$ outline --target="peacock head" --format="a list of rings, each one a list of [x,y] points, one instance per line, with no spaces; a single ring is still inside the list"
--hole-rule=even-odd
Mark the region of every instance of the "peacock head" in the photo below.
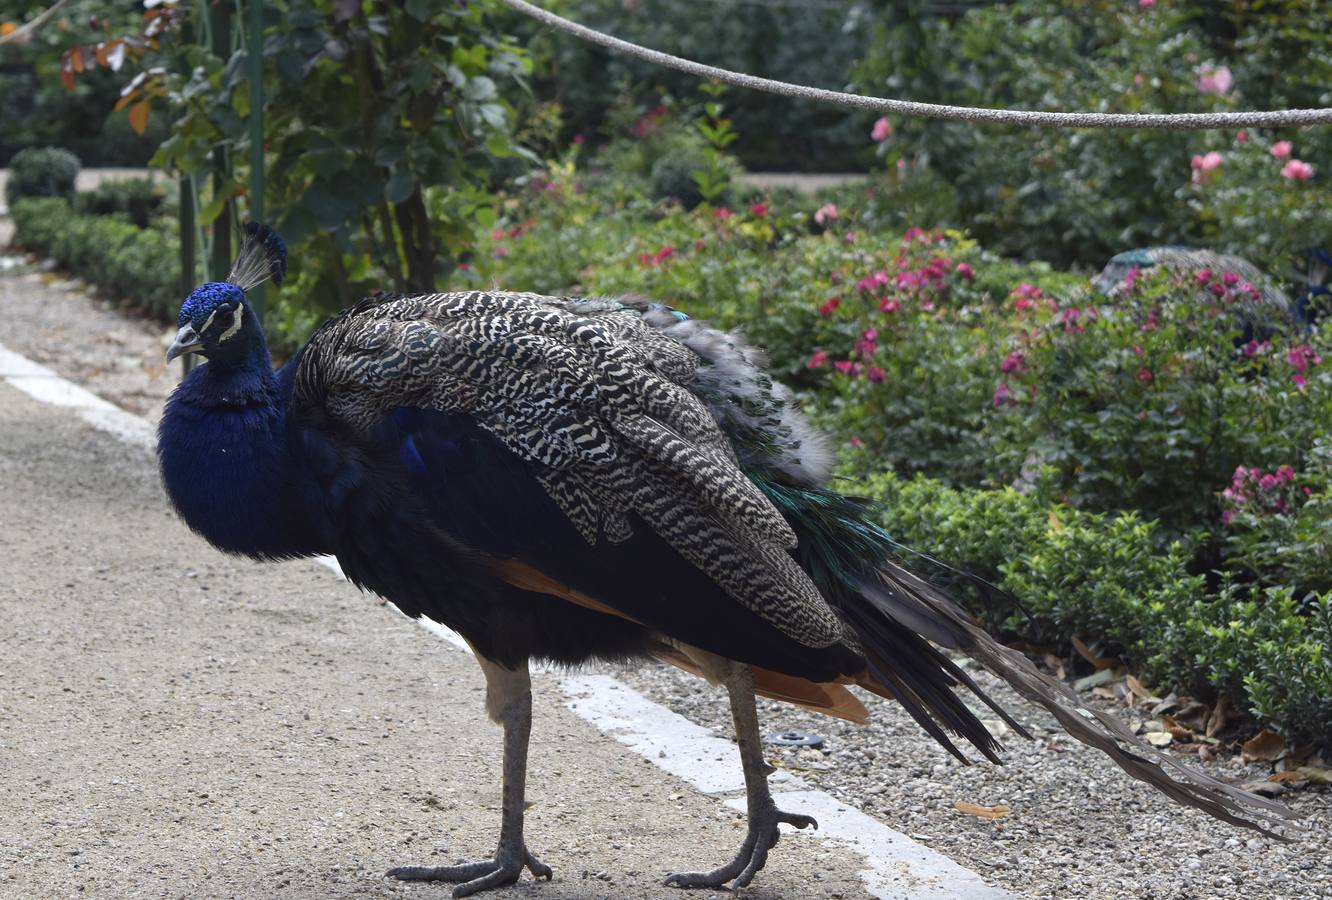
[[[279,285],[285,276],[287,265],[285,242],[267,226],[251,222],[246,225],[246,238],[226,282],[207,282],[191,292],[182,305],[178,319],[179,330],[167,353],[168,362],[187,353],[199,352],[212,361],[244,357],[253,347],[262,346],[262,332],[256,316],[246,299],[246,292],[270,279]]]

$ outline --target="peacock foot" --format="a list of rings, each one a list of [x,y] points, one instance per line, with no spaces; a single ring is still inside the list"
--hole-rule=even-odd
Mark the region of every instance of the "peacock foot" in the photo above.
[[[747,836],[737,855],[730,863],[708,872],[695,872],[673,873],[665,879],[665,885],[684,888],[721,888],[730,883],[733,888],[740,888],[748,885],[765,864],[770,850],[780,840],[779,823],[786,823],[801,829],[819,827],[811,816],[786,812],[777,808],[770,800],[759,813],[750,815]]]
[[[535,878],[550,880],[553,871],[520,843],[515,847],[499,846],[493,860],[462,863],[450,866],[407,866],[391,869],[385,876],[407,881],[443,881],[457,884],[451,893],[454,898],[467,897],[482,891],[515,883],[524,868],[530,869]]]

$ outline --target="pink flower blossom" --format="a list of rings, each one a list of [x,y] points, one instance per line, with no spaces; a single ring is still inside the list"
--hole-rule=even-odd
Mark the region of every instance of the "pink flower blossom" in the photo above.
[[[852,436],[848,441],[848,445],[858,449],[864,446],[863,440],[857,436]]]
[[[883,298],[880,303],[880,311],[886,313],[892,313],[901,310],[901,304],[898,300],[890,298]]]
[[[886,373],[882,368],[875,366],[870,366],[867,372],[867,379],[873,383],[880,384],[885,383],[886,377]]]
[[[582,134],[575,134],[572,139],[572,143],[576,145],[580,145],[584,143],[585,139]]]
[[[1141,327],[1141,331],[1148,332],[1156,330],[1159,326],[1158,314],[1156,310],[1152,310]]]
[[[1206,285],[1212,280],[1213,274],[1212,270],[1209,268],[1205,268],[1196,272],[1195,279],[1199,285]]]
[[[846,360],[839,360],[834,363],[834,366],[839,373],[850,375],[853,377],[858,376],[862,367],[860,363]]]
[[[1292,142],[1285,140],[1274,143],[1270,150],[1270,154],[1277,160],[1282,160],[1290,158],[1293,150]]]
[[[885,141],[890,138],[893,132],[892,126],[888,118],[882,117],[875,121],[871,134],[872,140],[878,143]]]
[[[732,218],[734,214],[727,207],[720,207],[712,211],[713,218],[719,220],[728,220]]]
[[[1315,171],[1313,166],[1306,162],[1296,159],[1290,159],[1283,167],[1281,171],[1281,175],[1288,179],[1299,181],[1309,180],[1313,175]]]
[[[836,310],[840,304],[840,296],[834,296],[827,299],[820,307],[820,314],[825,317],[832,315]]]
[[[1135,376],[1139,382],[1145,385],[1150,383],[1154,377],[1152,372],[1146,368],[1140,368]]]
[[[1013,351],[1008,354],[1002,362],[1000,366],[1001,373],[1020,373],[1026,370],[1025,359],[1022,351]]]
[[[925,234],[924,229],[914,226],[907,229],[904,233],[902,240],[904,244],[908,244],[918,239],[924,238]]]
[[[1005,382],[999,382],[993,395],[992,400],[993,406],[997,408],[1007,403],[1013,402],[1012,394]]]
[[[1234,81],[1232,73],[1226,66],[1205,68],[1201,72],[1196,83],[1197,90],[1202,94],[1221,96],[1227,94],[1233,86]]]
[[[1237,284],[1240,279],[1238,274],[1231,271],[1223,272],[1222,281],[1226,286],[1233,286]]]
[[[1130,351],[1137,355],[1141,356],[1144,352],[1142,347],[1139,345],[1133,345]]]
[[[1236,142],[1242,144],[1246,143],[1248,141],[1248,137],[1247,132],[1240,130],[1236,135]]]
[[[907,167],[907,163],[905,159],[899,158],[896,162],[896,168],[899,173],[901,173],[905,171]]]
[[[756,217],[762,218],[768,213],[769,209],[767,204],[761,202],[750,205],[750,213]]]
[[[1221,514],[1221,521],[1223,525],[1228,525],[1231,523],[1233,516],[1233,512],[1230,510],[1223,510]]]
[[[822,206],[815,212],[814,217],[816,223],[822,226],[838,218],[839,214],[838,208],[833,203],[827,203]]]
[[[974,279],[974,272],[972,267],[966,262],[961,262],[956,265],[955,272],[962,278],[969,281]]]
[[[1191,163],[1192,168],[1204,174],[1212,171],[1217,168],[1223,163],[1224,159],[1221,153],[1217,151],[1211,151],[1204,155],[1196,155],[1192,158]]]
[[[1140,9],[1147,9],[1155,6],[1156,0],[1139,0],[1139,5]]]
[[[1302,390],[1307,386],[1307,380],[1305,376],[1301,374],[1295,374],[1292,378],[1292,380],[1296,386]]]
[[[812,354],[807,363],[807,368],[812,369],[818,369],[823,367],[828,363],[829,357],[828,353],[822,350],[818,350]]]

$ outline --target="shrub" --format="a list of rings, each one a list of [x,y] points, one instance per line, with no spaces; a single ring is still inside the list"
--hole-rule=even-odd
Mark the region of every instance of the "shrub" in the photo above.
[[[6,185],[6,201],[11,208],[20,197],[61,197],[72,200],[75,190],[75,182],[79,169],[79,159],[64,149],[47,147],[22,150],[11,159],[9,176]]]
[[[151,220],[164,206],[165,194],[162,188],[150,179],[142,178],[103,182],[91,191],[78,193],[75,206],[82,212],[93,215],[123,214],[132,223],[140,228],[147,228]]]
[[[20,199],[12,209],[17,244],[55,259],[57,263],[92,284],[112,300],[131,304],[164,321],[173,321],[181,299],[178,245],[170,224],[162,223],[157,227],[142,229],[117,217],[85,215],[74,212],[64,200],[53,198]]]
[[[1257,591],[1229,582],[1216,594],[1206,595],[1203,577],[1188,572],[1189,550],[1176,541],[1161,549],[1157,525],[1130,513],[1111,515],[1084,512],[1015,490],[957,490],[921,476],[907,481],[886,472],[863,480],[855,489],[882,503],[882,524],[907,546],[928,547],[935,558],[976,572],[1021,601],[1021,607],[977,608],[976,613],[998,619],[1011,631],[1043,643],[1092,636],[1109,642],[1109,648],[1162,689],[1178,687],[1204,697],[1221,697],[1292,739],[1332,742],[1332,594],[1310,598],[1305,610],[1283,587]]]

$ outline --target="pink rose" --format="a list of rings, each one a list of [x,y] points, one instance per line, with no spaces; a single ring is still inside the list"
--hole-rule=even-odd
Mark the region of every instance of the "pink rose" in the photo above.
[[[818,369],[823,367],[827,364],[829,357],[827,352],[820,350],[812,354],[807,363],[807,367],[811,369]]]
[[[966,262],[959,262],[955,269],[956,273],[962,278],[969,281],[974,279],[974,272],[972,267]]]
[[[1012,395],[1006,383],[1000,382],[997,386],[991,401],[995,407],[1000,407],[1006,403],[1012,402]]]
[[[838,218],[839,214],[838,208],[833,203],[828,203],[819,208],[814,214],[814,218],[817,224],[821,226],[829,222]]]
[[[1280,174],[1285,178],[1297,181],[1302,181],[1310,179],[1314,174],[1314,170],[1313,166],[1306,162],[1296,159],[1290,159],[1283,167]]]
[[[1233,75],[1227,67],[1204,68],[1197,79],[1196,87],[1200,93],[1219,96],[1227,94],[1233,86]]]
[[[867,372],[868,380],[877,384],[881,384],[885,382],[886,378],[886,373],[882,368],[875,366],[871,366]]]
[[[1291,156],[1293,148],[1292,143],[1286,140],[1276,142],[1271,148],[1270,153],[1275,159],[1282,160],[1287,159]]]
[[[1136,373],[1136,377],[1143,385],[1150,383],[1153,379],[1153,374],[1148,368],[1142,368]]]
[[[885,117],[881,117],[874,123],[871,135],[872,140],[880,143],[891,137],[893,129],[889,119]]]
[[[754,216],[762,218],[768,213],[768,205],[762,202],[751,205],[750,211]]]
[[[1139,5],[1140,9],[1147,9],[1155,6],[1156,0],[1139,0]]]

